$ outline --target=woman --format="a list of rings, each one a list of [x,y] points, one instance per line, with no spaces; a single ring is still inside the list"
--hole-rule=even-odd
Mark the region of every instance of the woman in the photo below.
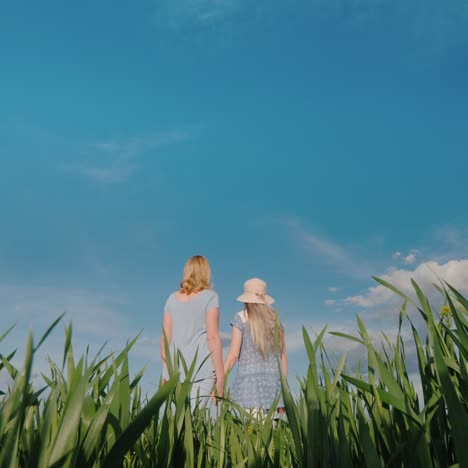
[[[164,335],[166,335],[171,354],[175,355],[175,350],[179,350],[189,367],[197,354],[197,361],[193,378],[192,399],[196,399],[198,394],[202,403],[206,404],[212,394],[215,384],[217,396],[223,396],[224,379],[222,349],[219,331],[219,303],[217,293],[211,289],[211,272],[209,264],[206,258],[202,256],[193,256],[186,262],[179,290],[172,293],[168,298],[165,305],[163,319],[163,333],[161,337],[161,357],[163,368],[163,378],[167,380],[167,374]],[[183,374],[183,366],[180,371]]]
[[[244,310],[235,315],[234,319],[230,349],[224,364],[225,374],[229,371],[238,360],[238,372],[231,389],[231,393],[233,400],[246,409],[254,411],[270,409],[273,404],[278,401],[277,411],[280,413],[284,412],[283,403],[278,400],[281,394],[280,373],[277,360],[280,359],[283,375],[287,376],[288,367],[283,328],[276,313],[271,307],[274,302],[273,298],[267,294],[267,285],[262,279],[254,278],[244,282],[244,293],[236,299],[244,304]]]

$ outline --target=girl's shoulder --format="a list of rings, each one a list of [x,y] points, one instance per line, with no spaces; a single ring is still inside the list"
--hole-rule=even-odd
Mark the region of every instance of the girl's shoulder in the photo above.
[[[235,315],[238,316],[242,323],[245,323],[247,320],[247,315],[245,310],[242,310]]]
[[[241,311],[237,313],[236,313],[231,324],[231,326],[237,327],[240,331],[244,332],[247,319],[247,315],[246,315],[245,311]]]

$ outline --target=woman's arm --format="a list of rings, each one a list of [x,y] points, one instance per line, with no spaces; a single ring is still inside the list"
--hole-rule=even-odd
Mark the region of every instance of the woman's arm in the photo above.
[[[230,348],[228,354],[224,363],[224,371],[226,375],[235,364],[239,357],[241,347],[242,339],[242,333],[237,327],[233,327],[232,332]]]
[[[166,359],[165,344],[164,335],[166,336],[168,344],[172,343],[171,342],[172,334],[172,319],[170,315],[166,312],[164,312],[163,321],[163,332],[160,339],[160,349],[162,368],[166,367]]]
[[[222,347],[219,332],[219,307],[215,307],[207,312],[206,318],[207,334],[207,341],[216,375],[216,380],[217,396],[223,396],[224,386],[224,375],[223,366]]]

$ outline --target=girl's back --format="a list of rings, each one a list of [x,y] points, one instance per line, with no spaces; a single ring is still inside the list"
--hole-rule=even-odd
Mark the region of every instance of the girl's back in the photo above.
[[[278,352],[271,352],[265,356],[262,355],[255,345],[253,338],[251,329],[249,326],[247,314],[246,314],[245,310],[235,315],[233,325],[241,331],[243,335],[243,338],[238,363],[238,374],[243,376],[250,375],[272,374],[279,375],[278,362],[278,358],[280,358],[280,351],[278,348]]]
[[[244,304],[244,310],[234,316],[233,328],[230,348],[224,366],[227,373],[237,361],[237,374],[231,388],[231,394],[234,401],[245,408],[255,410],[268,409],[276,403],[278,407],[282,407],[284,403],[280,400],[281,390],[280,367],[284,376],[287,377],[287,360],[284,336],[284,331],[277,314],[271,307],[274,302],[273,298],[267,294],[267,285],[262,279],[252,278],[244,283],[244,293],[236,299]]]

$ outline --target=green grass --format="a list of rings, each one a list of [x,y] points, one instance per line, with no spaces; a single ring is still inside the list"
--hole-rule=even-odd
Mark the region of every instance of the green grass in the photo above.
[[[15,352],[0,356],[0,372],[9,374],[14,383],[0,394],[0,467],[255,467],[283,466],[302,467],[468,467],[468,300],[448,285],[438,288],[445,301],[444,313],[434,311],[417,284],[413,283],[418,303],[382,280],[376,279],[402,297],[398,334],[395,340],[378,349],[373,346],[364,323],[357,318],[357,337],[334,332],[340,339],[358,341],[367,351],[367,369],[348,370],[345,356],[332,361],[323,343],[326,327],[313,340],[303,328],[304,344],[309,362],[307,374],[300,378],[300,394],[293,396],[284,378],[282,384],[288,422],[254,418],[225,397],[219,404],[219,418],[212,420],[205,409],[190,407],[190,382],[179,382],[178,374],[182,365],[188,378],[196,370],[179,355],[169,362],[171,378],[151,398],[143,397],[139,384],[144,370],[131,379],[128,364],[128,355],[137,338],[133,340],[118,354],[74,357],[71,324],[65,328],[65,342],[62,363],[49,362],[49,372],[42,376],[45,385],[35,390],[31,383],[31,371],[35,352],[62,318],[57,319],[36,344],[32,336],[27,340],[23,369],[17,370],[12,363]],[[418,358],[419,375],[422,386],[422,401],[409,377],[402,334],[405,326],[411,331]],[[406,313],[407,303],[417,308],[427,329],[420,334]],[[1,342],[11,329],[0,337]]]

